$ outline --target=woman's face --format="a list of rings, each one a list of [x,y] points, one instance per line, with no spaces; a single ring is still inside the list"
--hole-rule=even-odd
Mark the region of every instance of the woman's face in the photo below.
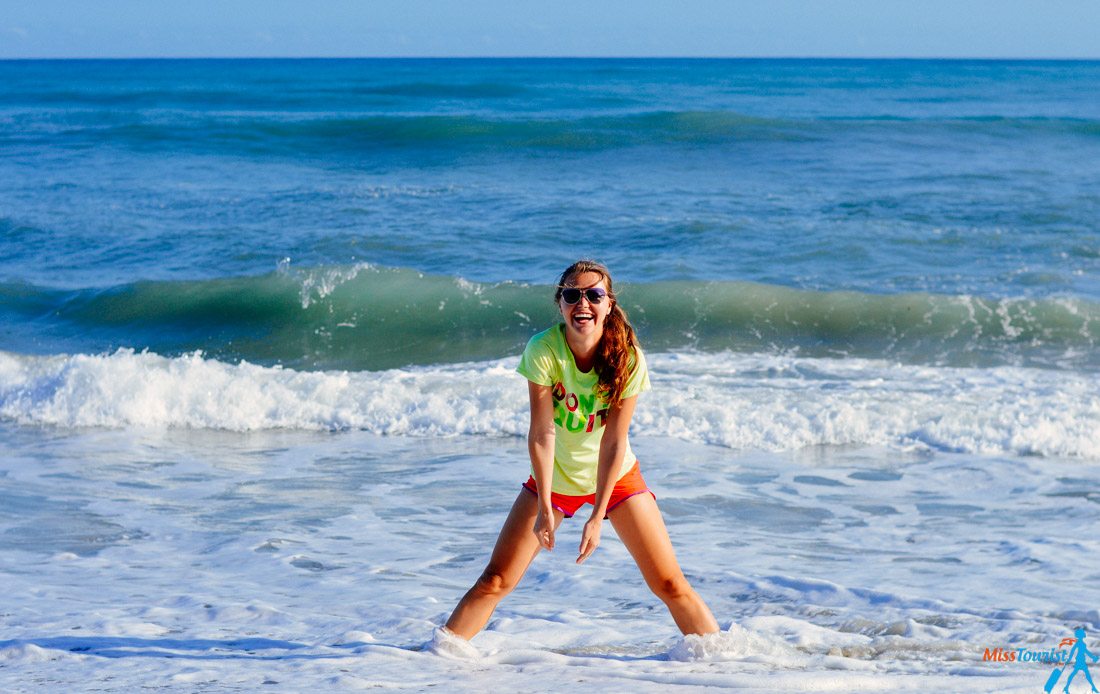
[[[568,330],[580,336],[602,335],[605,320],[612,306],[612,298],[605,295],[599,303],[591,303],[583,290],[594,288],[600,288],[607,292],[607,284],[604,276],[594,272],[582,272],[568,279],[565,286],[582,290],[580,301],[574,304],[567,304],[563,298],[559,298],[558,305]]]

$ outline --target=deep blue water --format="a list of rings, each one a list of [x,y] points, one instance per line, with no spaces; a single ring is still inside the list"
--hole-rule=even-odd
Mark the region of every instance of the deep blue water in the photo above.
[[[372,368],[439,360],[439,341],[459,333],[473,358],[509,355],[543,316],[542,289],[493,289],[497,282],[544,285],[578,255],[602,258],[633,293],[643,331],[662,346],[760,351],[788,348],[939,363],[1027,363],[1093,369],[1100,329],[1100,62],[751,60],[152,60],[148,61],[0,61],[0,350],[29,353],[96,352],[123,346],[174,354],[196,348],[217,356],[307,367]],[[403,333],[415,349],[382,359],[395,319],[423,316]],[[361,327],[344,342],[324,337],[342,322]],[[474,290],[497,291],[486,306]]]

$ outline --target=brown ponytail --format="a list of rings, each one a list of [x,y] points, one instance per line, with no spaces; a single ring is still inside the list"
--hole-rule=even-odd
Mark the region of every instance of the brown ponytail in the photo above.
[[[570,279],[577,275],[588,272],[599,274],[605,281],[609,299],[614,303],[605,320],[603,334],[596,352],[593,367],[598,377],[597,393],[609,404],[614,405],[619,401],[636,364],[635,351],[638,346],[636,335],[625,312],[620,306],[614,293],[610,273],[604,265],[591,260],[579,260],[567,268],[559,279],[555,295],[555,302],[559,301],[563,290]]]

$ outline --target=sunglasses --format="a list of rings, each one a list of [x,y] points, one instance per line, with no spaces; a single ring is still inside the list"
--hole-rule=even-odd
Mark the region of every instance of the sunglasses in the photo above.
[[[582,290],[582,289],[570,287],[562,289],[561,294],[561,298],[566,304],[571,305],[578,303],[583,294],[590,304],[600,304],[607,295],[607,291],[603,288],[593,287]]]

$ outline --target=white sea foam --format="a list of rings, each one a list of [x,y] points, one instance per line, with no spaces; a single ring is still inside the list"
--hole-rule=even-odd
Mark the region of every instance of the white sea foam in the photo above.
[[[650,354],[653,390],[642,397],[634,421],[635,434],[673,437],[732,448],[783,451],[819,445],[877,445],[986,454],[1016,454],[1100,459],[1100,378],[1096,374],[1012,367],[973,369],[904,365],[861,359],[837,360],[738,354]],[[360,429],[380,434],[411,436],[486,435],[523,436],[528,425],[523,380],[513,372],[514,360],[362,372],[309,372],[208,359],[197,353],[171,358],[123,349],[109,355],[33,356],[0,353],[0,416],[21,423],[67,426],[204,428],[243,431],[267,429]]]
[[[456,635],[445,627],[440,627],[433,630],[432,638],[425,646],[425,650],[441,656],[463,660],[478,660],[481,656],[478,650],[468,641]]]
[[[60,659],[65,656],[55,651],[42,648],[32,643],[22,643],[16,642],[6,646],[0,646],[0,663],[4,662],[26,664],[42,663]]]
[[[7,449],[0,459],[0,512],[0,545],[6,634],[0,640],[0,691],[22,691],[28,681],[47,691],[137,690],[154,682],[169,691],[348,690],[361,688],[477,692],[493,687],[536,692],[576,688],[639,692],[727,688],[743,691],[1034,691],[1048,674],[1029,665],[984,663],[985,647],[1053,648],[1078,623],[1097,629],[1097,588],[1076,578],[1100,546],[1085,530],[1095,524],[1097,464],[1076,461],[1066,476],[1049,474],[1058,465],[1041,459],[830,449],[825,455],[739,453],[667,439],[647,440],[647,465],[682,565],[726,632],[681,638],[669,613],[647,587],[611,526],[596,556],[579,567],[571,551],[542,553],[484,630],[468,643],[435,631],[483,567],[527,464],[521,441],[483,437],[381,437],[357,430],[329,436],[288,430],[249,434],[189,430],[25,428],[5,423]],[[575,548],[581,524],[575,519],[559,529],[560,549]]]
[[[773,664],[781,664],[793,665],[805,661],[804,657],[786,643],[778,639],[745,629],[734,622],[726,630],[704,635],[690,634],[685,636],[669,651],[668,656],[671,660],[691,662],[757,659],[764,659]]]

